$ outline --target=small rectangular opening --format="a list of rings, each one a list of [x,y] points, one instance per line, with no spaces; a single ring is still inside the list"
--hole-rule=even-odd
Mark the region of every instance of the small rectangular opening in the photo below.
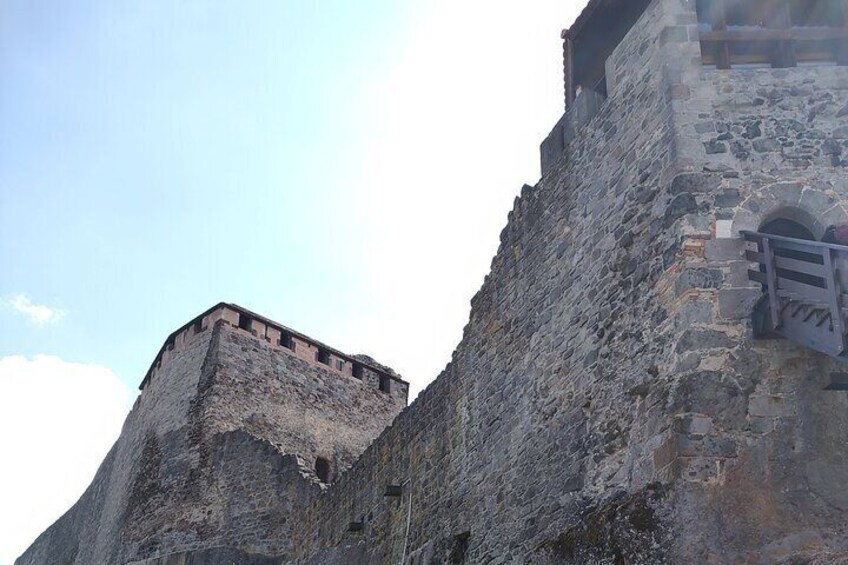
[[[388,484],[386,488],[384,496],[389,497],[401,497],[403,493],[403,489],[402,485]]]
[[[358,363],[354,363],[352,369],[352,375],[353,377],[361,380],[363,377],[363,367],[362,365]]]
[[[824,389],[830,391],[848,391],[848,374],[840,372],[834,372],[830,374],[830,384]]]
[[[239,328],[247,331],[251,331],[252,327],[252,319],[248,316],[244,314],[239,314],[239,321],[238,326]]]
[[[384,375],[380,375],[379,380],[379,390],[387,394],[391,392],[391,380],[388,376]]]
[[[287,332],[281,332],[280,337],[279,345],[285,348],[289,349],[293,351],[295,350],[295,344],[292,335]]]
[[[345,366],[345,362],[342,360],[337,360],[336,362],[336,366],[337,370],[342,371],[343,371]]]
[[[194,334],[198,334],[202,332],[203,328],[202,319],[199,319],[194,322],[193,327],[193,332]]]
[[[330,365],[330,354],[327,350],[319,348],[317,352],[315,357],[318,362],[326,365]]]

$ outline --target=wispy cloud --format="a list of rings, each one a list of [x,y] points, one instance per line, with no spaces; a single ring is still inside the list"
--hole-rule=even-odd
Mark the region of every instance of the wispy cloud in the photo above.
[[[43,326],[57,323],[65,316],[65,312],[61,310],[49,307],[45,305],[33,303],[26,295],[20,294],[12,297],[8,300],[8,304],[18,313],[26,317],[31,324],[38,326]]]

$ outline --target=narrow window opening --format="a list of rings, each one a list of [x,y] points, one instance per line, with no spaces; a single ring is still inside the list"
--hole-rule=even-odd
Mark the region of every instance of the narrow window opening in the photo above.
[[[193,328],[193,332],[194,334],[198,334],[202,332],[203,330],[202,319],[201,319],[194,321]]]
[[[830,375],[830,382],[824,390],[835,391],[848,391],[848,374],[841,372],[832,372]]]
[[[243,314],[239,314],[239,320],[238,327],[244,330],[251,331],[252,327],[252,319],[248,316]]]
[[[356,378],[361,380],[363,377],[363,367],[362,365],[358,363],[354,363],[352,369],[352,376]]]
[[[388,376],[380,375],[379,380],[379,390],[387,394],[391,392],[391,380]]]
[[[328,460],[322,457],[317,457],[315,463],[315,471],[317,476],[320,481],[325,483],[329,483],[330,473],[330,464]]]
[[[287,332],[281,332],[279,344],[283,347],[289,349],[293,351],[295,350],[295,344],[292,335]]]
[[[336,366],[337,370],[342,371],[343,371],[345,366],[345,362],[342,360],[337,360],[336,362]]]
[[[328,365],[330,364],[330,354],[328,350],[323,349],[319,349],[316,353],[316,361],[323,364]]]

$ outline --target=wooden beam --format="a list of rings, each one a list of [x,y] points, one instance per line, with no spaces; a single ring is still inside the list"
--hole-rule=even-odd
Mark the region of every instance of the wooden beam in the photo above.
[[[793,40],[782,40],[777,42],[774,57],[773,66],[780,68],[793,67],[797,66],[797,62],[795,54],[795,44]],[[777,3],[773,7],[775,15],[773,21],[776,28],[786,31],[791,31],[792,26],[791,13],[788,0],[772,0]]]
[[[708,32],[701,32],[700,37],[701,41],[714,42],[737,41],[782,41],[799,40],[816,41],[848,38],[848,28],[799,28],[783,30],[775,29],[741,30],[724,30]]]

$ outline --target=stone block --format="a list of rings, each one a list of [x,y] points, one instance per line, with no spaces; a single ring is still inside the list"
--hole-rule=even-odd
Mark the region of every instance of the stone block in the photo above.
[[[733,208],[739,205],[742,201],[739,191],[735,189],[729,189],[717,194],[714,199],[714,205],[719,208]]]
[[[682,193],[673,198],[665,210],[663,221],[663,227],[668,228],[672,226],[678,219],[698,209],[696,198],[690,193]]]
[[[687,268],[680,272],[675,281],[675,292],[679,296],[693,289],[716,289],[720,288],[724,280],[724,276],[721,269],[715,268]]]
[[[727,334],[713,329],[689,329],[684,332],[677,344],[676,351],[680,353],[697,350],[719,348],[727,348],[732,347],[733,343]]]
[[[795,402],[782,396],[772,395],[758,395],[749,397],[748,408],[748,412],[750,416],[757,417],[771,418],[792,417],[796,415]]]
[[[716,140],[711,140],[713,141],[704,142],[704,148],[707,155],[723,154],[728,152],[728,147],[724,142]]]
[[[712,418],[704,415],[696,414],[683,414],[675,417],[674,429],[679,433],[694,437],[704,436],[710,433],[713,429]]]
[[[739,260],[744,256],[745,242],[741,239],[732,238],[730,239],[712,239],[705,242],[705,258],[712,261],[732,261]]]
[[[693,436],[679,435],[677,443],[677,453],[679,457],[709,457],[732,458],[737,456],[738,452],[738,446],[736,440],[730,437]]]
[[[721,318],[728,320],[741,320],[750,317],[754,306],[762,294],[761,290],[754,288],[733,288],[720,290],[718,294],[719,306],[719,314]]]
[[[775,152],[780,151],[781,147],[780,143],[777,140],[769,138],[760,138],[753,141],[753,149],[758,153],[762,153]]]
[[[707,482],[716,478],[718,473],[719,466],[719,462],[713,458],[707,457],[695,457],[680,459],[680,464],[679,477],[687,481],[700,482]]]
[[[675,195],[686,193],[708,193],[713,191],[718,188],[721,182],[721,176],[717,174],[712,173],[690,172],[677,175],[672,181],[670,189],[670,194]]]
[[[688,328],[696,324],[708,324],[713,322],[713,304],[711,300],[698,299],[696,300],[688,300],[683,304],[679,308],[675,315],[675,326],[682,329]]]
[[[653,455],[654,469],[657,470],[664,468],[673,461],[677,456],[677,438],[674,436],[670,436],[666,441],[653,451]]]

